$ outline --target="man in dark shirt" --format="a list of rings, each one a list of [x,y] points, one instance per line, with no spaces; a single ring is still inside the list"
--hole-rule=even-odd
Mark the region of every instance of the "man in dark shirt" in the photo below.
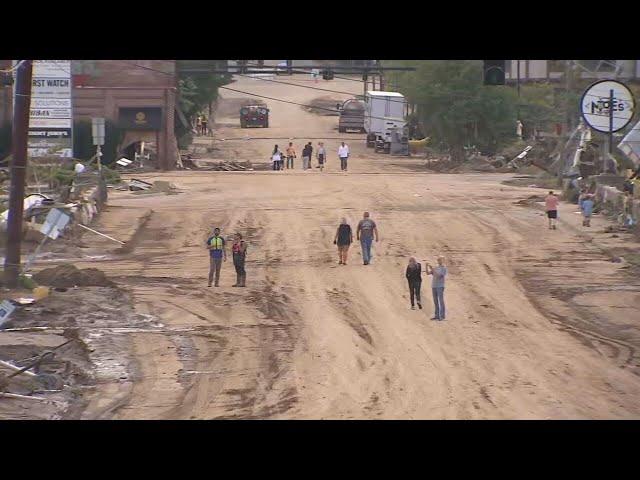
[[[414,257],[409,257],[409,263],[406,270],[406,277],[408,281],[410,294],[411,309],[415,310],[414,297],[417,302],[419,309],[422,309],[420,292],[421,288],[421,264],[417,262]]]

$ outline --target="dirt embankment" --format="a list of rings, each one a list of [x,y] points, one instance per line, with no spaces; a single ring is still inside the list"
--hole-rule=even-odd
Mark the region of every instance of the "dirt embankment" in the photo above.
[[[311,113],[323,116],[339,116],[339,113],[336,108],[337,104],[342,104],[344,100],[330,96],[321,96],[310,101],[308,106],[303,108],[307,111]]]

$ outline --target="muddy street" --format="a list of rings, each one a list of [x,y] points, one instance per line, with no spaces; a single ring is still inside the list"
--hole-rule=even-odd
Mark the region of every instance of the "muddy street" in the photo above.
[[[268,162],[275,142],[283,148],[291,137],[300,153],[305,142],[323,138],[330,156],[325,171],[302,171],[299,157],[294,171],[210,172],[187,171],[138,175],[143,180],[167,180],[182,191],[175,195],[110,192],[109,207],[98,219],[95,229],[118,238],[129,231],[131,240],[123,251],[110,240],[84,233],[89,253],[105,258],[75,262],[78,267],[97,267],[131,296],[135,313],[155,320],[148,328],[128,329],[126,316],[111,335],[127,337],[121,344],[129,373],[126,381],[103,380],[91,394],[78,418],[125,419],[481,419],[640,418],[640,331],[637,324],[640,281],[621,264],[611,262],[610,248],[631,241],[601,233],[606,220],[597,218],[590,233],[584,233],[574,205],[561,205],[559,230],[548,230],[541,209],[516,202],[542,190],[502,185],[508,174],[435,174],[423,169],[420,159],[376,155],[364,146],[363,135],[337,133],[337,118],[310,113],[298,106],[266,100],[271,112],[270,129],[240,129],[234,104],[243,95],[222,90],[214,139],[197,138],[198,144],[214,143],[211,158]],[[434,323],[429,276],[421,284],[425,310],[410,310],[404,270],[412,254],[424,265],[443,254],[449,267],[446,293],[447,321]],[[231,288],[236,279],[231,256],[222,268],[220,287],[207,288],[208,256],[203,244],[214,227],[220,227],[225,238],[239,231],[248,243],[247,289]],[[348,266],[339,265],[333,237],[343,215],[354,229],[366,209],[377,223],[381,241],[374,243],[372,265],[363,265],[358,242],[350,248]],[[322,92],[242,78],[231,88],[298,102],[310,102]],[[337,150],[341,137],[350,144],[349,172],[340,172]],[[336,80],[333,88],[359,93],[360,83]]]

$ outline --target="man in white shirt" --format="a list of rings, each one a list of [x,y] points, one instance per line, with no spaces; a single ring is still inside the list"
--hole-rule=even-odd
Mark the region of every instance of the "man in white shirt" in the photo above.
[[[349,147],[344,143],[346,142],[341,142],[341,145],[338,150],[338,154],[340,159],[341,165],[341,170],[343,171],[347,171],[347,162],[349,154]]]

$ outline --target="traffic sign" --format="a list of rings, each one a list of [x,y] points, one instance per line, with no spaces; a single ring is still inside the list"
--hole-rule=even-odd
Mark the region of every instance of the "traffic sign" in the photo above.
[[[583,94],[581,100],[581,109],[582,115],[586,123],[594,130],[605,133],[614,133],[626,127],[632,119],[635,111],[635,100],[631,91],[626,85],[620,82],[612,80],[603,80],[593,83]]]
[[[105,118],[92,118],[92,127],[93,145],[98,146],[104,145],[105,135]]]

